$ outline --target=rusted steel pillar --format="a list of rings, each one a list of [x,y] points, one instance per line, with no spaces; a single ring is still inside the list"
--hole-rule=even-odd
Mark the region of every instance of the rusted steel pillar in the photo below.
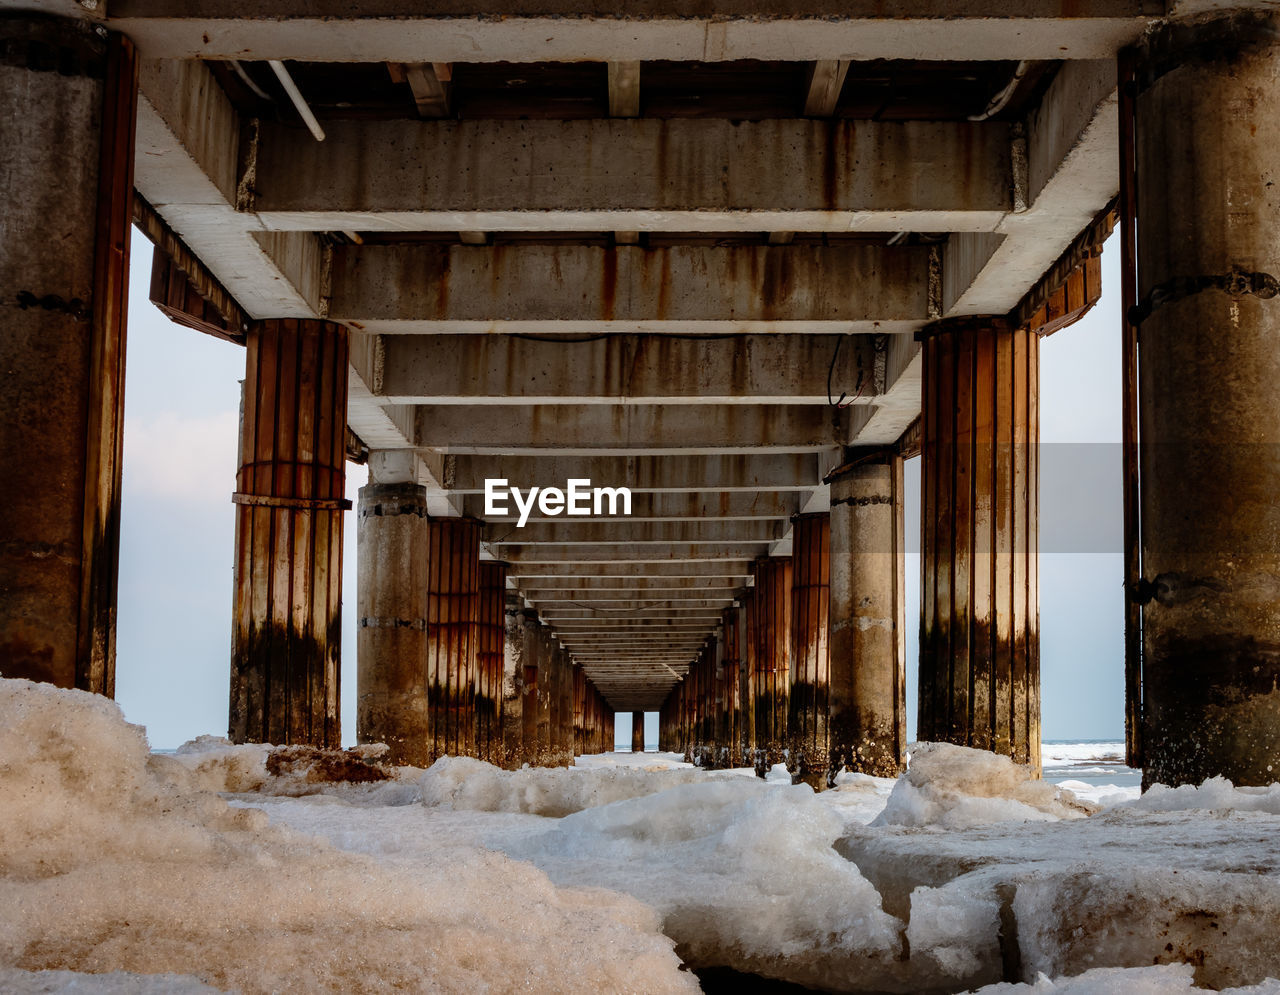
[[[525,666],[531,649],[527,647],[521,598],[514,592],[506,592],[504,598],[504,630],[500,717],[501,734],[498,758],[493,762],[506,769],[517,769],[527,761],[524,727],[526,719],[525,706]]]
[[[828,738],[830,662],[828,627],[830,576],[830,515],[826,513],[798,515],[793,520],[792,586],[792,651],[787,732],[788,752],[787,765],[795,783],[806,782],[819,791],[827,787],[830,762]]]
[[[831,779],[845,767],[852,771],[886,777],[897,776],[905,762],[906,728],[905,669],[906,613],[902,457],[892,453],[872,453],[853,457],[831,482],[830,589],[829,621],[831,666],[829,727]]]
[[[632,738],[631,751],[634,753],[644,753],[644,713],[641,711],[632,711]]]
[[[922,601],[918,735],[921,740],[937,740],[997,752],[1040,771],[1040,707],[1037,555],[1039,338],[998,318],[964,318],[937,323],[923,332],[922,501]]]
[[[507,564],[497,561],[481,561],[479,567],[479,594],[478,601],[476,673],[474,708],[476,735],[476,755],[481,759],[495,764],[501,762],[502,717],[505,646],[505,612]]]
[[[740,652],[739,621],[740,609],[731,606],[722,612],[722,630],[724,634],[724,709],[722,717],[721,741],[723,748],[721,767],[735,768],[741,765],[741,749],[739,721],[741,692],[739,683],[741,658]]]
[[[0,396],[4,396],[0,444],[20,483],[8,488],[0,521],[0,668],[6,677],[21,677],[113,696],[125,343],[138,61],[131,42],[119,35],[98,36],[96,25],[75,19],[16,13],[0,15],[0,121],[5,122],[0,158],[0,307],[5,329],[0,341]]]
[[[757,610],[754,587],[748,587],[739,592],[739,610],[737,632],[739,651],[739,688],[738,709],[739,714],[738,737],[739,751],[738,766],[754,766],[756,742],[755,735],[755,690],[757,683],[756,673],[755,614]]]
[[[755,645],[755,768],[762,778],[770,768],[785,759],[791,650],[792,564],[790,557],[761,557],[753,562],[752,571],[755,582],[753,641]]]
[[[1280,14],[1252,12],[1164,25],[1144,39],[1137,55],[1135,108],[1139,302],[1131,314],[1139,335],[1140,495],[1143,579],[1133,595],[1143,600],[1143,657],[1144,785],[1194,783],[1219,774],[1239,785],[1265,785],[1280,779],[1280,439],[1280,239],[1280,198],[1275,167],[1280,157]]]
[[[473,757],[476,753],[474,697],[478,652],[476,629],[480,577],[479,544],[481,524],[470,518],[434,518],[429,521],[429,570],[427,608],[427,665],[428,707],[431,725],[431,760],[445,755]]]
[[[374,482],[360,489],[357,523],[357,618],[357,742],[388,744],[392,762],[424,766],[430,763],[426,668],[427,650],[428,525],[425,488],[412,481],[386,483]]]
[[[237,504],[229,733],[232,741],[340,747],[339,698],[343,510],[350,505],[344,498],[348,351],[346,327],[319,320],[275,319],[256,322],[248,330],[240,450],[241,463],[234,500]]]

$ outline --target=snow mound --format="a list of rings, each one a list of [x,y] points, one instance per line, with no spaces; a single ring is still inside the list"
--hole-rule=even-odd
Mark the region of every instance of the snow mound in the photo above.
[[[1029,769],[995,753],[942,743],[918,743],[911,748],[909,769],[897,782],[881,815],[871,825],[877,826],[935,827],[956,830],[1009,821],[1052,821],[1085,817],[1098,811],[1098,805],[1078,800],[1071,792],[1040,780],[1032,780]]]
[[[1172,812],[1202,810],[1249,812],[1280,815],[1280,783],[1273,783],[1266,787],[1236,787],[1228,779],[1219,776],[1206,780],[1200,786],[1186,785],[1174,787],[1158,784],[1154,785],[1141,797],[1124,805],[1124,808],[1145,812]]]
[[[144,731],[125,722],[116,704],[102,697],[18,680],[0,682],[0,968],[188,975],[219,988],[247,993],[416,991],[696,992],[696,983],[680,966],[652,911],[626,897],[597,890],[562,891],[534,868],[478,848],[442,848],[411,864],[390,866],[286,829],[269,826],[262,810],[236,807],[192,785],[199,778],[176,757],[149,757]]]
[[[441,757],[423,774],[419,782],[423,804],[429,807],[460,811],[464,810],[531,814],[558,818],[593,807],[651,794],[679,785],[706,780],[709,775],[692,767],[683,769],[646,769],[620,766],[578,769],[564,768],[525,768],[509,772],[482,761],[464,757]]]
[[[1170,964],[1157,966],[1126,968],[1094,968],[1076,976],[1050,979],[1042,973],[1033,983],[1002,983],[990,985],[977,990],[977,995],[1040,995],[1047,992],[1056,995],[1164,995],[1205,990],[1195,986],[1193,982],[1194,969],[1189,964]],[[1258,985],[1239,988],[1224,989],[1219,995],[1280,995],[1280,981],[1268,980]]]
[[[506,845],[510,854],[532,860],[560,884],[595,884],[629,893],[661,912],[666,934],[678,942],[677,952],[695,967],[722,966],[830,989],[847,990],[852,979],[873,990],[874,980],[893,977],[901,950],[901,922],[882,911],[879,895],[854,866],[831,849],[847,823],[806,786],[773,786],[748,777],[708,778],[699,781],[655,794],[588,809],[566,817],[545,833]]]
[[[88,974],[66,971],[28,971],[0,968],[0,990],[10,995],[60,995],[67,992],[76,995],[219,995],[224,990],[211,987],[194,977],[169,974],[150,975],[121,972],[105,974]]]

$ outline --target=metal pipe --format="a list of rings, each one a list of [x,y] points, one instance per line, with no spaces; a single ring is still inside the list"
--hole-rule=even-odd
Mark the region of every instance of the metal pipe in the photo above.
[[[283,63],[278,60],[268,60],[270,65],[304,122],[317,141],[325,141],[325,134],[318,121],[309,107]]]
[[[970,116],[968,120],[972,122],[979,122],[987,120],[1004,109],[1012,97],[1018,85],[1025,76],[1031,65],[1031,61],[1023,60],[1018,63],[1010,80],[1004,88],[991,99],[984,111],[977,115]]]

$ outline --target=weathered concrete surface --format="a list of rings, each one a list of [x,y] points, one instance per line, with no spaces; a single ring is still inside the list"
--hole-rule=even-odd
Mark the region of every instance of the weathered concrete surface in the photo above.
[[[833,776],[843,768],[876,776],[896,777],[906,760],[905,641],[906,632],[904,531],[901,457],[886,455],[854,465],[831,485],[830,651],[830,771]]]
[[[230,736],[235,741],[338,748],[341,744],[339,697],[346,412],[347,333],[345,327],[321,321],[282,319],[252,324],[246,340],[246,369],[236,501],[236,545],[231,652]]]
[[[320,146],[299,129],[263,122],[254,209],[264,227],[277,230],[586,230],[751,231],[790,230],[869,231],[992,230],[1011,206],[1008,125],[1002,122],[865,122],[793,119],[744,121],[633,119],[496,121],[326,121],[326,141]]]
[[[476,625],[480,586],[479,563],[480,523],[469,519],[436,518],[428,522],[429,555],[428,560],[426,634],[426,662],[432,760],[442,756],[476,755],[476,730],[474,706],[478,657]]]
[[[1141,356],[1142,513],[1144,596],[1144,667],[1145,783],[1191,784],[1218,774],[1242,785],[1273,783],[1280,765],[1280,509],[1275,497],[1280,487],[1280,407],[1275,403],[1280,364],[1275,342],[1280,331],[1280,247],[1275,236],[1280,210],[1277,164],[1280,151],[1280,55],[1273,43],[1280,21],[1273,13],[1174,25],[1154,35],[1143,51],[1138,72],[1139,277]]]
[[[568,519],[514,526],[509,523],[486,527],[484,538],[495,550],[511,544],[542,543],[560,545],[610,546],[615,545],[644,545],[658,543],[684,543],[691,544],[748,541],[768,541],[778,538],[784,529],[781,520],[716,520],[661,522],[634,522],[624,516],[613,518]]]
[[[427,609],[429,566],[429,539],[425,489],[413,482],[373,483],[360,489],[357,523],[357,743],[387,743],[390,762],[427,766],[431,761],[427,682]]]
[[[693,493],[680,494],[676,493],[633,492],[631,499],[631,513],[626,519],[630,522],[694,522],[712,519],[719,521],[738,521],[786,519],[799,510],[799,492],[741,491],[703,494]],[[512,500],[507,502],[507,514],[485,514],[483,495],[469,495],[461,500],[462,513],[485,520],[490,526],[489,533],[503,534],[497,526],[516,523],[520,516]],[[535,504],[528,517],[525,528],[538,524],[590,524],[591,518],[568,518],[562,513],[555,516],[544,515]],[[565,478],[556,485],[564,489]],[[522,490],[527,491],[529,485],[521,483]]]
[[[769,546],[768,541],[700,545],[694,549],[682,544],[649,544],[637,547],[591,547],[530,545],[507,545],[502,547],[502,557],[515,565],[540,565],[569,564],[591,566],[603,565],[680,563],[683,568],[700,563],[718,563],[722,561],[745,561],[753,559]],[[643,571],[627,570],[628,574],[643,575]]]
[[[760,776],[785,757],[792,642],[792,561],[789,557],[762,557],[753,563],[754,596],[749,603],[749,623],[755,645],[754,661],[755,767]]]
[[[477,648],[474,701],[476,754],[480,759],[497,764],[501,758],[502,721],[505,626],[506,564],[496,561],[482,561],[479,565],[479,593],[476,624]]]
[[[794,781],[808,783],[818,791],[828,786],[831,655],[828,623],[831,569],[830,548],[830,513],[800,515],[795,521],[792,560],[791,660],[786,737],[788,748],[787,765]]]
[[[498,759],[494,762],[505,769],[513,770],[530,761],[528,738],[525,729],[527,721],[525,675],[527,666],[534,666],[536,675],[536,663],[529,664],[531,652],[526,636],[525,619],[519,597],[508,591],[504,606],[505,630],[503,648],[502,698],[500,711],[501,721],[501,734]]]
[[[387,333],[476,332],[684,332],[712,333],[809,331],[830,333],[911,332],[929,319],[929,248],[891,247],[859,243],[842,245],[739,246],[611,247],[576,245],[371,245],[338,247],[333,254],[331,316],[361,330]],[[579,219],[565,219],[574,229],[590,225]]]
[[[1089,0],[1068,4],[1055,0],[1013,5],[1005,0],[900,0],[896,2],[817,0],[780,11],[777,5],[759,2],[691,6],[666,0],[593,2],[515,3],[493,5],[480,17],[470,2],[433,5],[430,13],[400,0],[367,0],[359,4],[278,0],[273,3],[183,3],[178,0],[115,0],[110,11],[114,26],[136,38],[147,54],[172,58],[287,58],[320,61],[574,61],[790,59],[1069,59],[1109,57],[1165,9],[1142,0]]]
[[[644,740],[644,712],[640,711],[632,711],[632,736],[631,751],[634,753],[643,753],[645,745]]]
[[[381,336],[376,367],[382,371],[373,390],[381,403],[401,404],[464,405],[527,403],[550,404],[759,404],[829,404],[828,379],[869,402],[885,391],[884,377],[877,383],[875,337],[852,337],[799,333],[783,335],[735,335],[710,340],[623,334],[574,342],[483,335]],[[737,314],[751,314],[761,288],[756,282],[742,282],[736,291],[745,297],[734,309]],[[654,307],[634,308],[636,313],[656,314]],[[520,286],[521,306],[539,307],[524,297]],[[561,307],[558,301],[546,300],[545,307]]]
[[[0,389],[5,399],[0,444],[21,484],[8,488],[0,524],[0,673],[113,695],[116,581],[119,540],[119,423],[123,412],[124,316],[121,296],[110,294],[108,267],[127,286],[130,178],[110,156],[121,128],[104,133],[104,111],[131,108],[132,76],[123,87],[108,74],[108,45],[87,25],[59,19],[9,14],[0,19],[0,47],[7,54],[0,68],[0,320]],[[118,244],[97,244],[95,229],[115,203],[122,217]],[[120,121],[127,142],[131,116]]]
[[[1038,538],[1039,338],[998,318],[958,319],[933,326],[924,342],[925,400],[922,421],[922,577],[918,738],[996,751],[1040,771]]]

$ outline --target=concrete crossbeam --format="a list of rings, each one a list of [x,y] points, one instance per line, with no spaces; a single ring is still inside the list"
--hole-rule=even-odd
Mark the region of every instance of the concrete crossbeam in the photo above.
[[[263,122],[257,162],[254,214],[265,227],[272,230],[451,231],[587,230],[688,231],[991,231],[1012,207],[1009,130],[1007,123],[822,121],[801,118],[743,122],[708,119],[481,120],[477,121],[354,120],[326,122],[327,141],[319,145],[297,128]]]
[[[665,521],[745,520],[787,518],[800,510],[799,492],[736,492],[701,494],[642,493],[632,493],[630,522]],[[462,514],[482,519],[491,525],[516,522],[519,516],[512,502],[508,502],[509,515],[486,515],[484,498],[479,495],[468,495],[460,499]],[[527,520],[526,528],[538,523],[585,524],[592,519],[544,516],[536,506]]]
[[[589,606],[567,599],[554,599],[534,602],[541,617],[548,621],[571,618],[590,618],[610,622],[641,618],[675,618],[692,616],[713,618],[735,599],[729,597],[678,600],[672,599],[655,599],[600,601]]]
[[[744,541],[770,541],[780,538],[787,528],[785,520],[758,520],[736,521],[713,520],[678,522],[632,522],[629,518],[620,517],[606,520],[596,519],[567,525],[560,522],[529,524],[522,528],[508,523],[486,526],[483,537],[500,557],[502,546],[542,543],[564,546],[578,545],[599,546],[626,544],[680,543],[698,544]]]
[[[1166,8],[1143,0],[1080,0],[1067,6],[1057,0],[1036,0],[1014,4],[997,0],[813,0],[783,5],[757,0],[703,6],[695,11],[678,0],[608,0],[558,0],[549,4],[517,0],[486,5],[482,12],[471,2],[433,3],[428,7],[403,0],[273,0],[251,4],[234,0],[112,0],[109,24],[133,38],[147,56],[189,59],[291,59],[334,62],[488,62],[669,60],[968,59],[990,60],[1103,58],[1134,39]]]
[[[736,561],[727,559],[686,563],[666,562],[619,563],[614,562],[592,563],[513,563],[507,575],[519,585],[532,580],[573,578],[589,580],[609,579],[626,581],[680,578],[727,579],[744,585],[748,582],[750,558],[744,557]]]
[[[658,544],[635,547],[596,547],[554,546],[535,544],[501,547],[501,559],[514,564],[563,564],[620,566],[626,564],[672,563],[677,561],[686,564],[749,560],[765,553],[771,543],[766,541],[700,545],[692,548],[683,544]]]
[[[676,593],[706,591],[719,592],[730,592],[740,589],[742,584],[737,577],[720,577],[601,578],[583,577],[541,578],[526,578],[521,587],[522,592],[560,593],[573,592],[582,597],[602,597],[606,598],[629,597],[638,593],[649,592]]]
[[[442,481],[453,494],[484,494],[485,478],[502,478],[526,491],[531,487],[564,487],[570,478],[590,479],[595,486],[627,486],[634,492],[671,492],[705,494],[716,492],[805,491],[818,487],[825,472],[838,464],[838,452],[824,458],[816,454],[769,454],[709,455],[681,454],[679,458],[641,454],[626,456],[563,456],[549,453],[543,456],[454,456],[445,461]]]
[[[705,597],[733,600],[739,588],[734,586],[706,587],[678,587],[644,588],[633,586],[626,588],[615,588],[599,589],[526,587],[521,593],[532,603],[545,605],[554,602],[569,602],[581,604],[589,604],[627,599],[633,602],[654,599],[668,600],[674,603],[689,599]]]
[[[567,405],[540,407],[535,405],[482,406],[473,409],[456,406],[421,406],[417,408],[416,446],[445,453],[490,455],[556,453],[567,455],[621,455],[634,452],[650,456],[690,453],[730,455],[760,453],[818,453],[855,441],[855,409],[837,410],[824,404],[801,406],[763,405],[711,406],[635,406]],[[596,486],[622,486],[622,482],[605,482],[593,479]],[[701,490],[711,490],[704,481]]]
[[[329,316],[364,331],[400,334],[443,333],[598,334],[605,331],[714,334],[799,332],[842,333],[907,333],[921,327],[930,316],[928,247],[857,243],[845,245],[617,247],[564,244],[486,247],[422,244],[345,246],[334,249]],[[386,393],[414,398],[432,395],[393,376]],[[387,349],[422,351],[409,344],[389,342]],[[465,380],[474,379],[473,366],[460,367]],[[520,346],[528,354],[538,349],[537,342]],[[387,374],[398,373],[398,364],[387,362]]]
[[[575,342],[496,335],[381,336],[381,355],[364,353],[377,364],[361,372],[374,381],[381,402],[397,404],[469,405],[523,403],[556,404],[745,404],[750,403],[827,404],[829,379],[841,389],[873,399],[884,387],[875,381],[876,338],[868,335],[848,337],[800,333],[783,335],[742,334],[708,339],[689,339],[658,335],[617,334]],[[759,286],[742,284],[740,293],[759,293]]]

